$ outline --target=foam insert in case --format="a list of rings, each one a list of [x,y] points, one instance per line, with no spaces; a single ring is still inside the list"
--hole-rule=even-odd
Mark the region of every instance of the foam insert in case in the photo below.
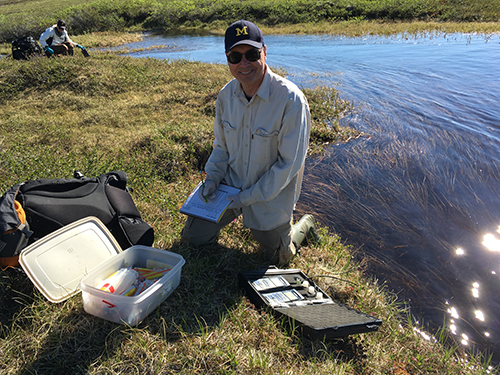
[[[334,301],[306,275],[298,269],[285,269],[270,268],[261,270],[240,272],[239,277],[240,284],[245,290],[250,300],[258,307],[270,307],[277,316],[288,320],[292,325],[296,327],[305,335],[313,339],[329,339],[347,336],[352,334],[376,331],[382,322],[377,318]]]

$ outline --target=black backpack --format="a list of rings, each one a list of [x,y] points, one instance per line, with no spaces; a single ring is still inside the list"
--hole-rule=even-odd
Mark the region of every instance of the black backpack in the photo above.
[[[12,55],[14,59],[19,60],[27,60],[33,55],[38,54],[42,54],[43,50],[39,43],[33,37],[29,36],[24,36],[18,38],[12,42]]]
[[[121,171],[113,171],[94,178],[87,178],[76,172],[74,178],[47,179],[33,180],[12,186],[0,199],[0,265],[4,267],[11,264],[2,263],[1,260],[9,260],[16,259],[23,248],[37,240],[70,223],[89,216],[95,216],[103,222],[123,249],[137,244],[151,246],[154,241],[154,230],[149,224],[143,221],[126,186],[127,182],[126,173]],[[14,200],[21,204],[26,217],[26,222],[23,226],[14,207]]]

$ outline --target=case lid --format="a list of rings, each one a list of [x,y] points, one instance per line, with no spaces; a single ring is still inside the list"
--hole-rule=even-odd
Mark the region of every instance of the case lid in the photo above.
[[[20,264],[31,280],[44,296],[50,301],[55,303],[60,302],[79,292],[78,287],[81,279],[95,267],[107,259],[116,255],[122,251],[119,245],[104,224],[97,217],[88,217],[72,223],[40,239],[24,249],[21,253],[19,259]]]

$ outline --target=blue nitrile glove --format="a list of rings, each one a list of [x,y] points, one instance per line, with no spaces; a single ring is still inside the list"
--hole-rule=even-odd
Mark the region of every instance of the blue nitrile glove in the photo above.
[[[204,183],[204,187],[203,185],[201,189],[199,189],[199,196],[201,200],[205,202],[209,202],[213,200],[215,198],[215,194],[214,193],[217,188],[216,184],[214,181],[210,180],[205,180]]]
[[[49,47],[45,47],[45,51],[49,53],[50,55],[54,55],[54,51]]]
[[[87,51],[85,47],[77,44],[76,47],[81,49],[82,53],[85,57],[89,57],[89,53]]]
[[[228,209],[238,209],[244,206],[242,202],[241,201],[239,194],[237,194],[227,197],[226,196],[226,200],[231,201],[233,202],[229,205]]]

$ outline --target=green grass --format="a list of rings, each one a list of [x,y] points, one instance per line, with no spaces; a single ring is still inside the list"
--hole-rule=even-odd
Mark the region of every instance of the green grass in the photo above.
[[[329,275],[337,278],[316,278],[319,286],[335,300],[383,319],[379,332],[354,335],[330,342],[309,340],[265,311],[256,310],[235,282],[241,269],[254,269],[263,264],[257,244],[239,219],[224,230],[217,244],[197,249],[180,244],[180,233],[185,217],[177,212],[181,203],[199,180],[199,171],[208,157],[213,139],[212,128],[217,91],[231,78],[226,66],[184,61],[164,61],[123,57],[103,52],[93,52],[92,57],[86,60],[80,55],[55,59],[35,58],[29,61],[15,61],[9,58],[0,59],[0,190],[4,191],[17,182],[38,178],[70,177],[75,169],[91,177],[115,169],[127,171],[134,200],[145,220],[156,228],[155,247],[179,253],[186,259],[179,288],[137,327],[122,326],[85,314],[80,295],[58,305],[47,302],[25,276],[13,270],[0,272],[0,369],[3,374],[170,374],[241,374],[485,374],[489,358],[465,353],[460,347],[447,345],[444,330],[434,341],[423,338],[405,305],[375,279],[366,279],[339,237],[325,228],[319,228],[323,244],[306,246],[290,266],[298,268],[310,275]],[[311,106],[313,122],[311,155],[321,154],[323,145],[359,135],[351,130],[339,128],[336,122],[341,116],[349,116],[353,109],[331,86],[305,91]]]

